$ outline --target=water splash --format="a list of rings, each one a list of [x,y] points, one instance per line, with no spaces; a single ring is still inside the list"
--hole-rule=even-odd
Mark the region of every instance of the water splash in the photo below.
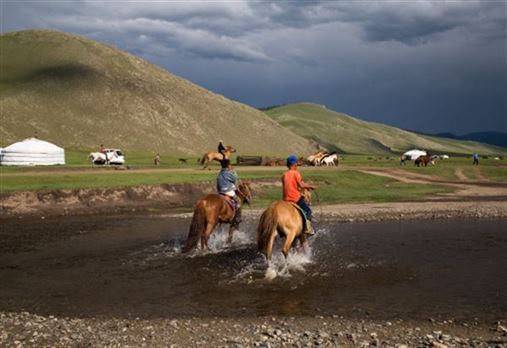
[[[229,225],[224,225],[217,228],[211,235],[208,242],[208,245],[211,253],[215,253],[220,252],[225,249],[239,247],[254,243],[255,235],[250,231],[246,228],[241,228],[238,230],[234,231],[232,242],[231,244],[228,244],[228,236]]]
[[[271,280],[277,277],[287,278],[291,277],[292,273],[303,273],[306,271],[305,267],[312,263],[312,250],[309,245],[306,251],[297,251],[292,248],[288,255],[286,259],[283,254],[278,252],[273,254],[272,259],[268,264],[265,274],[265,279]]]

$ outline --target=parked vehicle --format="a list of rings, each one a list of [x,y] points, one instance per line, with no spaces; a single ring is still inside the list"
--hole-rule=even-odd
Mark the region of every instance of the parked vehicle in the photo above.
[[[94,165],[102,165],[108,163],[114,165],[121,165],[125,164],[125,157],[123,152],[119,149],[105,149],[105,154],[100,152],[94,152],[90,153],[89,158]],[[105,155],[107,155],[107,161],[106,163],[106,159]]]

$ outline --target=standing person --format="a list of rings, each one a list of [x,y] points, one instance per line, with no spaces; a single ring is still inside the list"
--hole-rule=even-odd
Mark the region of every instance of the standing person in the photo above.
[[[159,153],[157,153],[154,158],[154,163],[157,167],[158,166],[160,165],[160,157]]]
[[[311,208],[306,202],[300,191],[302,189],[316,189],[318,186],[307,184],[303,181],[301,174],[298,170],[298,158],[294,155],[290,155],[287,159],[287,164],[288,170],[282,175],[283,195],[283,200],[297,204],[305,213],[307,220],[306,228],[303,232],[310,235],[315,234],[311,223],[313,217]]]
[[[231,222],[231,226],[236,229],[241,221],[241,202],[239,198],[236,194],[238,175],[233,169],[229,159],[223,159],[221,162],[221,170],[217,178],[217,189],[218,193],[232,198],[235,203],[235,215]]]
[[[474,153],[473,156],[473,165],[479,165],[479,155],[478,153]]]
[[[224,147],[223,142],[221,139],[219,142],[218,148],[218,152],[222,154],[224,160],[226,158],[225,155],[224,150],[225,152],[225,145]]]

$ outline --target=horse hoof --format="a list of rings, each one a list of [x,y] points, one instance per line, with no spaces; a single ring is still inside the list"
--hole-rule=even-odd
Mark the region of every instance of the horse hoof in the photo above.
[[[266,270],[265,279],[269,281],[270,281],[276,278],[277,277],[277,273],[276,270],[272,269],[273,268],[269,268]]]

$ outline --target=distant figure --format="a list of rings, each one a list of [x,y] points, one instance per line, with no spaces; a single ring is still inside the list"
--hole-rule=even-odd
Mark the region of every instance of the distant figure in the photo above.
[[[160,164],[160,155],[161,154],[157,153],[154,158],[154,165],[159,166]]]
[[[225,159],[226,157],[224,152],[225,150],[225,145],[224,147],[223,142],[221,139],[219,142],[218,148],[218,152],[222,154],[223,158],[221,159]]]
[[[474,153],[473,156],[473,165],[479,165],[479,155],[478,153]]]

